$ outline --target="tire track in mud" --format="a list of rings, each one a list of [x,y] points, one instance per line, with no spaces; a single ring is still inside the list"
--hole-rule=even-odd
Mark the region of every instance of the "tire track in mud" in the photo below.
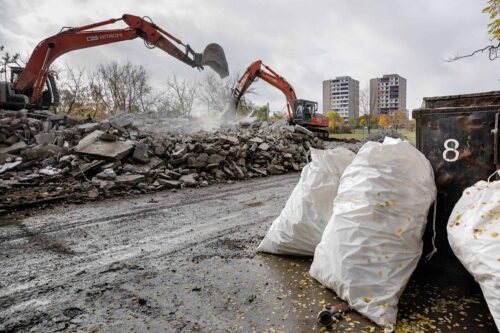
[[[24,233],[16,233],[5,236],[0,243],[0,249],[9,249],[0,278],[8,277],[7,285],[0,286],[0,322],[13,318],[25,318],[33,311],[44,311],[44,304],[65,304],[76,287],[84,290],[94,288],[104,281],[110,280],[108,272],[115,272],[124,268],[126,272],[131,272],[130,263],[153,262],[162,265],[169,265],[165,259],[193,247],[202,246],[269,221],[277,214],[276,202],[285,200],[299,175],[293,174],[227,186],[202,189],[193,195],[186,191],[153,196],[134,197],[130,201],[131,205],[124,213],[123,208],[130,204],[122,201],[78,206],[72,211],[60,213],[57,209],[47,211],[40,217],[42,226],[29,228],[30,223],[39,224],[38,219],[30,218],[21,223]],[[78,245],[101,244],[95,249],[88,248],[82,252],[59,253],[62,257],[56,259],[53,264],[46,266],[53,258],[49,252],[36,252],[30,238],[51,239],[46,235],[52,232],[55,241],[69,237]],[[81,234],[96,224],[103,223],[105,227],[89,233],[99,236],[91,239],[82,239]],[[111,212],[112,214],[95,218],[86,218],[81,221],[71,221],[75,214],[90,215],[89,211],[97,216]],[[23,277],[23,271],[39,271],[33,280],[16,280]],[[81,228],[82,233],[63,234],[71,228]],[[131,233],[134,241],[126,244],[121,241]],[[117,274],[115,282],[128,278],[126,274]],[[28,243],[17,241],[23,238],[29,239]],[[151,206],[150,198],[158,201]],[[116,207],[123,209],[116,214]],[[133,223],[123,224],[128,221]]]
[[[150,251],[145,252],[140,249],[132,253],[126,249],[119,251],[127,253],[126,257],[122,258],[116,258],[117,252],[112,252],[112,259],[107,257],[108,260],[100,260],[99,264],[94,261],[92,257],[102,256],[102,252],[84,258],[88,264],[84,266],[78,264],[78,271],[73,273],[60,270],[57,272],[64,278],[59,278],[57,285],[53,284],[47,286],[54,281],[45,282],[46,288],[43,285],[29,286],[25,289],[17,290],[9,290],[4,294],[0,294],[0,310],[4,310],[12,305],[7,302],[14,299],[17,303],[20,301],[29,300],[33,295],[33,288],[36,288],[37,297],[53,291],[64,285],[68,285],[75,276],[81,271],[95,270],[96,267],[103,267],[129,260],[145,257],[149,260],[175,254],[194,246],[201,246],[212,243],[214,241],[238,232],[245,227],[249,227],[269,221],[270,216],[264,216],[258,220],[253,220],[248,223],[240,224],[236,226],[220,230],[211,236],[203,239],[194,239],[188,243],[182,236],[187,236],[192,237],[190,230],[173,237],[179,237],[175,244],[171,244],[170,250],[165,250],[165,244],[161,244]],[[90,276],[86,278],[92,281],[93,277],[109,272],[105,270],[103,271],[97,271]],[[158,253],[152,256],[153,251]],[[157,251],[162,247],[161,252]],[[216,223],[210,223],[210,226]],[[73,265],[69,267],[75,268]]]
[[[192,237],[191,231],[188,230],[181,234],[174,236],[179,238],[170,250],[159,252],[159,248],[156,248],[152,251],[144,252],[139,250],[132,254],[128,250],[126,256],[122,258],[117,258],[114,251],[112,258],[107,257],[108,260],[99,260],[99,264],[92,260],[92,256],[86,257],[88,265],[84,266],[78,265],[78,271],[72,274],[63,270],[59,270],[60,277],[57,284],[53,284],[53,281],[48,281],[43,285],[29,286],[25,289],[17,290],[9,290],[4,294],[0,294],[0,310],[3,311],[17,303],[29,302],[32,298],[34,293],[32,289],[36,288],[36,292],[37,298],[61,288],[61,286],[69,285],[74,278],[78,276],[80,271],[95,271],[96,266],[103,267],[125,261],[147,257],[148,260],[175,254],[194,246],[202,246],[240,231],[242,227],[249,227],[269,221],[270,216],[265,216],[258,220],[251,220],[251,222],[220,230],[215,235],[201,239],[197,239],[187,242],[183,236],[187,236]],[[86,278],[88,285],[93,284],[95,277],[108,272],[107,271],[97,271]],[[164,250],[165,244],[159,244]],[[152,252],[158,252],[157,254],[152,256]],[[102,256],[102,252],[95,255]],[[4,316],[0,314],[0,319]],[[72,265],[71,268],[76,268]]]
[[[98,218],[93,218],[62,225],[57,224],[57,221],[50,222],[41,227],[33,228],[28,228],[24,223],[20,223],[20,231],[16,233],[12,233],[5,235],[0,235],[0,244],[6,242],[20,239],[33,237],[33,235],[38,235],[67,230],[93,224],[112,222],[126,222],[134,217],[140,216],[143,217],[149,217],[151,212],[153,216],[162,210],[176,208],[213,200],[217,200],[246,193],[250,191],[257,191],[264,190],[276,187],[277,180],[270,176],[265,183],[257,182],[253,184],[246,182],[235,188],[225,189],[215,194],[210,195],[196,194],[194,198],[190,198],[185,200],[182,199],[174,203],[169,203],[157,204],[151,207],[136,209],[123,213],[106,216]],[[297,182],[295,173],[294,177],[286,176],[282,177],[279,186],[284,186]],[[168,196],[163,196],[158,199],[168,199]]]

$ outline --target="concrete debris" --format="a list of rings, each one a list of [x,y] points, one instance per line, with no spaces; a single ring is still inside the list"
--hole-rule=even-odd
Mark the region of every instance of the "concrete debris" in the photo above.
[[[181,182],[187,186],[196,186],[197,184],[197,182],[198,174],[194,173],[192,174],[184,175],[179,178],[180,182]]]
[[[82,149],[75,149],[75,152],[79,153],[79,154],[91,156],[95,158],[101,158],[111,160],[121,160],[131,152],[135,147],[131,144],[126,142],[118,141],[106,141],[98,140]]]
[[[210,132],[201,130],[194,133],[154,133],[138,129],[131,120],[126,117],[98,122],[89,122],[66,116],[51,114],[45,111],[25,112],[0,111],[0,190],[0,209],[54,197],[71,198],[76,201],[118,195],[123,195],[186,187],[203,187],[223,182],[300,171],[308,161],[308,151],[311,147],[323,149],[323,141],[311,135],[307,129],[290,126],[284,120],[273,124],[253,120],[250,125],[227,127]]]
[[[369,135],[365,141],[370,141],[383,142],[386,136],[387,137],[398,138],[403,140],[407,139],[404,135],[393,129],[386,129],[388,130],[380,131],[376,132]]]
[[[96,175],[97,178],[103,180],[111,180],[111,181],[116,179],[116,175],[113,169],[109,168],[106,169]]]
[[[54,143],[56,139],[56,137],[54,133],[39,133],[34,136],[34,137],[36,144],[43,146]]]
[[[134,150],[133,155],[133,159],[141,163],[148,163],[149,161],[148,149],[148,145],[144,143],[137,143]]]
[[[267,143],[263,143],[258,146],[258,147],[260,150],[267,151],[269,149],[269,145]]]
[[[52,176],[57,174],[61,172],[62,170],[55,168],[53,168],[49,166],[49,167],[44,168],[38,171],[38,173],[43,175]]]
[[[62,155],[64,153],[64,149],[56,145],[50,144],[43,146],[35,146],[35,147],[23,150],[20,154],[23,159],[27,161],[36,161],[44,159],[55,156],[57,157]]]
[[[93,144],[100,139],[101,136],[104,135],[104,132],[100,130],[97,130],[87,135],[78,141],[76,146],[72,149],[75,151],[80,151]]]
[[[173,180],[168,180],[160,178],[159,177],[158,182],[159,184],[163,185],[167,188],[180,188],[182,183],[181,181]]]
[[[116,184],[119,185],[124,186],[128,186],[138,184],[145,180],[145,176],[144,175],[134,174],[125,174],[116,177]]]
[[[21,161],[8,162],[1,165],[0,166],[0,174],[1,174],[9,170],[14,168],[22,163],[22,159]]]
[[[302,126],[298,125],[296,125],[294,129],[298,132],[309,136],[310,137],[314,137],[314,133]]]
[[[14,154],[18,153],[27,147],[26,143],[23,141],[19,141],[21,142],[14,143],[9,146],[10,147],[0,148],[0,154]]]

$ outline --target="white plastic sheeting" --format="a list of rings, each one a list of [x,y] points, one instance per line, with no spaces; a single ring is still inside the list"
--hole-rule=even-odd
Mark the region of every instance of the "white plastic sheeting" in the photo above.
[[[499,332],[500,330],[500,181],[490,182],[480,181],[474,185],[464,190],[462,196],[455,206],[447,225],[448,239],[451,247],[457,257],[480,285],[482,291]]]
[[[360,150],[352,163],[347,168],[341,178],[337,196],[334,202],[333,214],[316,249],[310,274],[322,284],[332,289],[354,309],[389,331],[394,330],[397,314],[398,301],[422,253],[422,238],[426,223],[429,208],[436,196],[436,190],[432,168],[428,160],[414,147],[407,142],[396,139],[386,138],[382,144],[377,142],[368,142]]]
[[[320,240],[325,227],[331,216],[332,212],[333,201],[336,195],[341,174],[354,158],[355,154],[347,149],[343,148],[337,148],[330,150],[321,150],[311,149],[311,162],[303,168],[299,181],[278,218],[274,220],[267,234],[256,251],[278,254],[303,255],[313,255],[316,246]]]

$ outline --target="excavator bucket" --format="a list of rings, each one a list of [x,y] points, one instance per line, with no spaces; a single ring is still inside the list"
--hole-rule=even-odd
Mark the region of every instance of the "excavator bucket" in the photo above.
[[[207,45],[203,53],[202,58],[202,65],[208,66],[214,70],[221,78],[226,78],[229,74],[228,65],[223,48],[219,45],[215,43],[210,43],[212,44]]]

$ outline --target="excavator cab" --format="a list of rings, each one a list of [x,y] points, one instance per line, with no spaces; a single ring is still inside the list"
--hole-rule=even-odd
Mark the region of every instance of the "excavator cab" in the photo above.
[[[10,82],[13,83],[17,82],[19,78],[20,77],[22,72],[23,72],[24,68],[20,67],[10,67]]]
[[[306,122],[310,121],[311,118],[315,116],[318,109],[318,103],[312,101],[301,99],[297,99],[294,104],[293,118],[296,123]]]
[[[47,109],[58,106],[60,102],[60,97],[56,82],[56,73],[50,70],[42,92],[41,100],[37,106],[43,109]],[[14,86],[23,72],[24,68],[20,67],[10,67],[10,83],[8,83],[12,90],[6,90],[6,99],[5,104],[9,105],[10,108],[14,109],[18,109],[27,108],[29,104],[25,97],[20,94],[16,94],[14,91]]]

